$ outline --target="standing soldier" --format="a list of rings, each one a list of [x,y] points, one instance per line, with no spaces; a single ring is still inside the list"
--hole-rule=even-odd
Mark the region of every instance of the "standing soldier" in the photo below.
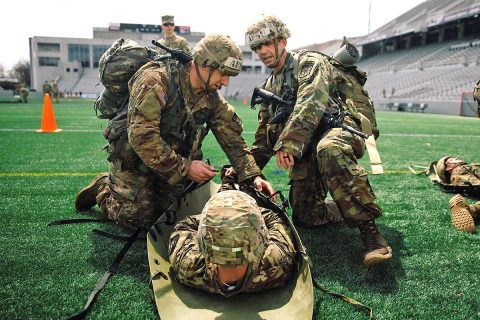
[[[333,97],[342,100],[342,107],[346,113],[343,123],[358,129],[363,119],[354,109],[353,101],[357,103],[355,88],[359,85],[338,71],[334,60],[318,52],[304,51],[295,54],[286,50],[287,38],[291,35],[285,24],[275,16],[265,16],[249,27],[246,33],[250,48],[255,52],[266,66],[272,69],[272,75],[264,82],[264,89],[273,93],[296,101],[291,115],[285,123],[269,124],[278,109],[274,103],[262,105],[259,112],[259,125],[256,132],[252,152],[260,168],[264,167],[274,153],[279,168],[291,169],[290,175],[291,181],[290,199],[292,204],[294,223],[306,225],[318,225],[331,221],[338,221],[340,215],[349,227],[358,227],[365,249],[363,256],[363,264],[368,267],[392,258],[392,251],[377,229],[374,219],[381,216],[381,210],[375,202],[375,196],[370,186],[366,171],[358,165],[357,159],[363,156],[366,145],[362,138],[340,128],[327,128],[321,121],[323,114],[336,112],[328,98]],[[370,128],[376,132],[374,114],[370,112],[371,121]],[[333,202],[325,202],[327,191],[332,195]]]
[[[166,16],[162,16],[162,29],[164,33],[164,37],[159,40],[158,42],[169,48],[174,49],[179,49],[185,52],[190,53],[191,50],[188,43],[186,39],[180,36],[176,35],[175,30],[174,16],[168,15],[164,15]],[[159,47],[155,47],[155,50],[161,54],[167,54],[167,52]]]
[[[242,124],[234,109],[219,93],[222,86],[228,85],[230,76],[236,76],[240,72],[242,64],[242,54],[240,48],[227,36],[220,34],[213,34],[203,38],[193,50],[193,60],[185,65],[173,59],[149,62],[139,69],[129,81],[130,97],[126,119],[111,119],[104,133],[109,142],[108,157],[110,172],[100,174],[86,187],[79,192],[75,201],[75,206],[78,211],[86,211],[97,203],[105,216],[126,227],[133,228],[143,227],[148,229],[173,202],[183,193],[190,181],[205,182],[214,177],[214,168],[202,161],[201,144],[209,129],[211,130],[238,174],[240,182],[253,183],[259,191],[264,188],[271,195],[274,191],[272,186],[260,177],[261,171],[257,166],[241,134]]]
[[[52,91],[55,103],[58,103],[59,101],[59,93],[58,82],[57,84],[56,80],[52,80],[52,85],[51,83]]]
[[[477,104],[477,113],[479,118],[480,116],[480,80],[479,80],[473,90],[473,96],[474,100]]]
[[[45,80],[44,84],[43,85],[43,94],[44,96],[47,92],[51,97],[52,89],[52,88],[49,82],[47,81],[49,80]]]
[[[22,98],[22,100],[24,103],[28,103],[29,90],[25,87],[26,86],[22,84],[20,88],[19,87],[19,92]]]

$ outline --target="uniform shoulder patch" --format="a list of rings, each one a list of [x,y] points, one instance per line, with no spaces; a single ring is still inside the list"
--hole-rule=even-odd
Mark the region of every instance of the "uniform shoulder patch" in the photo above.
[[[237,125],[242,126],[243,124],[241,118],[235,113],[234,112],[232,119]]]
[[[312,61],[306,61],[301,67],[300,73],[299,74],[299,78],[304,78],[309,77],[312,71],[314,66],[314,62]]]

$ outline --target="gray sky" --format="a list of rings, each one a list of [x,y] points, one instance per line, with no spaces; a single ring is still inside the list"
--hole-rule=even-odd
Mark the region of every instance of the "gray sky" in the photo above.
[[[47,1],[31,0],[16,1],[11,0],[2,2],[2,13],[0,23],[2,49],[0,51],[0,64],[9,69],[21,58],[29,58],[28,38],[34,36],[44,36],[92,38],[92,27],[108,27],[110,22],[125,23],[160,24],[162,14],[174,14],[176,25],[190,25],[191,31],[206,32],[221,32],[229,35],[239,44],[244,44],[244,33],[249,24],[255,20],[262,14],[275,14],[285,22],[293,35],[288,41],[288,48],[293,48],[340,38],[364,35],[368,32],[369,3],[371,6],[370,30],[373,31],[424,1],[422,0],[336,0],[332,1],[312,0],[242,0],[238,1],[218,0],[180,0],[160,1],[136,0],[132,1],[94,0],[51,0]]]

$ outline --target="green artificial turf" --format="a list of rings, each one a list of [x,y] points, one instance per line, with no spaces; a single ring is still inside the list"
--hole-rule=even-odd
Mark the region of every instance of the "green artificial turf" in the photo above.
[[[391,261],[376,269],[366,270],[361,263],[362,246],[358,231],[339,224],[299,231],[315,266],[313,272],[318,282],[326,288],[356,299],[373,308],[375,319],[469,319],[480,318],[478,270],[480,255],[478,236],[457,232],[451,227],[448,200],[452,195],[444,193],[424,176],[416,176],[407,170],[408,165],[426,165],[446,155],[457,155],[469,162],[479,161],[480,119],[414,113],[378,112],[377,118],[381,134],[377,142],[385,170],[385,175],[370,175],[370,181],[383,211],[383,217],[377,220],[379,228],[393,249],[394,255]],[[110,225],[89,224],[46,227],[53,220],[80,217],[74,210],[73,202],[77,191],[83,187],[98,173],[107,170],[106,153],[100,149],[106,144],[101,133],[107,121],[96,119],[91,100],[64,100],[54,106],[57,126],[64,131],[58,133],[39,133],[42,111],[42,99],[32,97],[29,104],[0,104],[0,319],[63,319],[81,310],[89,294],[122,247],[123,243],[91,234],[92,227],[128,235],[126,230]],[[157,310],[150,300],[148,285],[148,262],[144,241],[137,241],[127,254],[117,274],[110,280],[94,305],[88,319],[157,319]],[[367,319],[366,314],[349,304],[315,291],[315,319]],[[244,137],[251,144],[256,124],[256,112],[238,102],[236,108],[244,123]],[[271,161],[264,172],[277,188],[288,194],[288,176]],[[213,137],[209,135],[204,144],[204,153],[215,166],[225,164],[227,160]],[[359,162],[370,170],[366,156]]]

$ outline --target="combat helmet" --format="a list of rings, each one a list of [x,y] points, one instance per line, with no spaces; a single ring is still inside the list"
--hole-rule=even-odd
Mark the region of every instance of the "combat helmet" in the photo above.
[[[250,47],[254,52],[256,47],[270,39],[282,38],[286,39],[290,37],[290,32],[286,25],[277,17],[273,15],[269,15],[267,16],[262,16],[259,20],[255,22],[250,26],[248,28],[246,32],[247,40]]]
[[[445,161],[449,158],[451,158],[451,156],[447,156],[438,160],[436,166],[435,165],[436,172],[441,181],[446,182],[448,182],[445,171]]]
[[[202,212],[199,224],[198,233],[198,241],[200,249],[206,260],[208,262],[225,266],[236,266],[250,264],[258,264],[266,248],[267,240],[267,229],[259,208],[254,199],[245,193],[237,190],[229,190],[215,194],[206,204]]]
[[[215,69],[219,69],[220,72],[225,75],[234,76],[238,75],[242,67],[242,54],[241,50],[235,42],[228,36],[218,33],[213,33],[201,39],[197,44],[192,51],[193,60],[199,65],[203,67],[209,66]]]

